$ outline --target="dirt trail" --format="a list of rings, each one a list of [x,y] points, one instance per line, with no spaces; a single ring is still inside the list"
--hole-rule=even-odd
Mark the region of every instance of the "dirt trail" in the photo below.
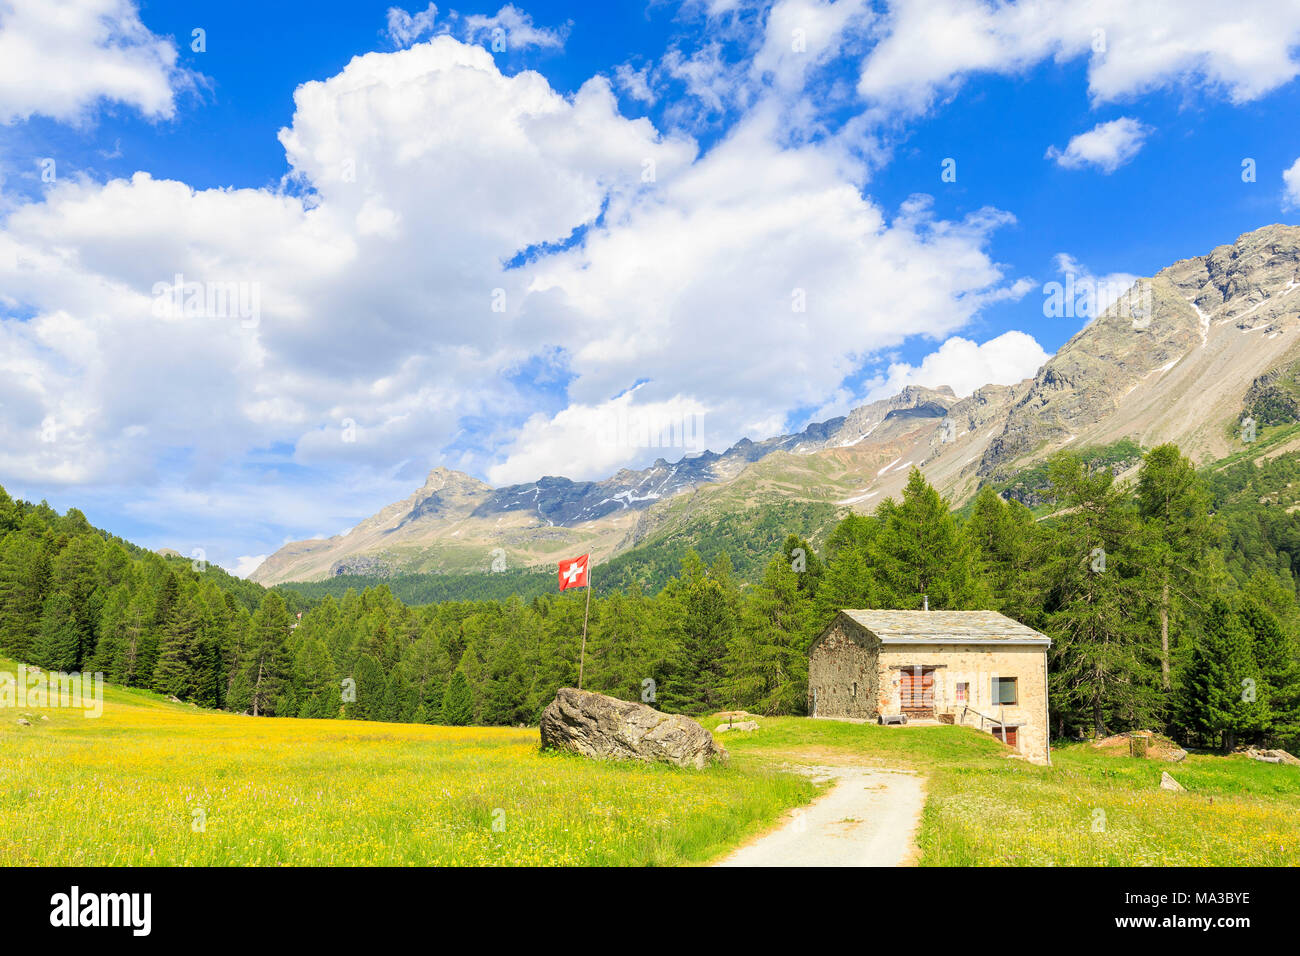
[[[837,766],[798,767],[819,780],[836,780],[833,786],[810,805],[791,812],[780,826],[718,861],[717,866],[899,866],[914,862],[914,839],[924,801],[923,778],[912,772]]]

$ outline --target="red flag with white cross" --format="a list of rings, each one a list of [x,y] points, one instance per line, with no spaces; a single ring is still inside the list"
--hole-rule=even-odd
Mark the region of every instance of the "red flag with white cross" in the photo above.
[[[559,591],[574,587],[583,587],[588,585],[589,563],[589,553],[572,559],[559,561],[558,569]]]

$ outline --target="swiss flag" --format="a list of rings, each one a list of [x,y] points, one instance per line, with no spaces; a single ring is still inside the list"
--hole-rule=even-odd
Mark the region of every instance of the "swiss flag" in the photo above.
[[[559,561],[558,569],[559,589],[562,591],[571,587],[582,587],[588,585],[589,562],[589,553],[572,559]]]

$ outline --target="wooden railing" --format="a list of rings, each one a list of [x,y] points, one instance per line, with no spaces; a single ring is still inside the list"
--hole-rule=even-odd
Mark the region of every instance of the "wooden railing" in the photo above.
[[[1002,709],[1001,716],[997,718],[986,715],[967,705],[963,705],[963,709],[960,723],[964,724],[967,713],[973,713],[980,718],[979,731],[985,731],[985,721],[994,726],[1002,733],[1003,742],[1006,742],[1005,708]]]

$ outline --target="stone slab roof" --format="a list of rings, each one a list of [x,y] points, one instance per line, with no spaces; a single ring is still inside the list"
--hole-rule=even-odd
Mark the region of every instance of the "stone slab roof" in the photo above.
[[[884,644],[1027,644],[1049,646],[1051,642],[1047,636],[995,611],[902,610],[846,609],[840,612],[877,637]]]

